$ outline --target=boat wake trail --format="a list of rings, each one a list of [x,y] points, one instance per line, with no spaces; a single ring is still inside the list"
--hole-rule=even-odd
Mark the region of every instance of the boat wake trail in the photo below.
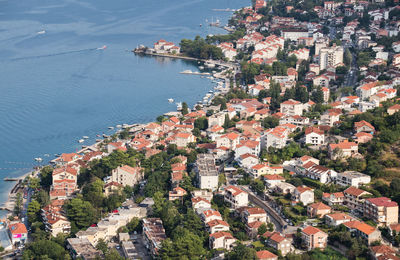
[[[91,51],[94,51],[98,49],[99,48],[87,48],[89,49],[74,50],[70,51],[62,52],[57,53],[40,55],[34,56],[21,57],[12,59],[9,60],[13,61],[26,60],[32,59],[36,59],[50,57],[64,55],[76,53]]]

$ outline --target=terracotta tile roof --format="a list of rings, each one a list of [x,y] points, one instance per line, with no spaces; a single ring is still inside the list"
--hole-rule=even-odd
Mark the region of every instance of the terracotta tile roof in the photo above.
[[[212,237],[216,239],[224,237],[232,239],[234,239],[234,237],[228,232],[222,231],[218,231],[220,232],[216,232],[212,234],[210,234],[210,237]]]
[[[9,225],[9,229],[12,234],[20,234],[27,233],[27,231],[26,226],[22,223],[14,223]]]
[[[374,126],[373,126],[368,122],[364,120],[357,122],[354,123],[354,127],[357,129],[362,127],[365,126],[366,126],[374,130],[375,130]]]
[[[264,179],[269,180],[285,180],[284,177],[280,176],[282,175],[274,174],[270,174],[272,175],[266,175],[265,174]]]
[[[396,251],[390,247],[386,245],[377,245],[379,246],[375,246],[371,247],[371,251],[376,255],[377,254],[386,254],[395,255],[396,253]]]
[[[207,203],[210,204],[211,204],[208,200],[201,197],[196,197],[191,199],[193,204],[194,204],[198,203],[202,201]]]
[[[253,221],[255,222],[248,223],[247,226],[252,229],[257,229],[264,223],[260,221]]]
[[[337,148],[340,149],[350,149],[355,146],[359,147],[358,146],[355,142],[349,142],[348,140],[344,140],[343,142],[336,144],[329,144],[330,149],[333,150]]]
[[[242,193],[246,193],[238,187],[230,185],[230,186],[227,187],[226,190],[232,193],[233,196],[236,196]]]
[[[361,232],[367,235],[370,235],[372,233],[376,230],[376,228],[369,225],[365,223],[360,223],[362,224],[357,225],[355,228]]]
[[[344,193],[346,193],[357,197],[365,193],[367,193],[366,191],[359,189],[355,187],[352,186],[350,187],[345,190],[344,189]]]
[[[330,210],[331,208],[331,207],[321,202],[317,202],[319,203],[314,203],[308,206],[308,207],[318,210]]]
[[[353,218],[346,214],[341,212],[336,213],[328,214],[327,216],[332,218],[332,219],[336,220],[336,221],[349,219],[352,220]]]
[[[256,253],[257,258],[260,259],[264,259],[277,258],[277,255],[274,254],[266,250],[261,250]]]
[[[212,220],[206,223],[207,226],[212,227],[219,225],[230,227],[228,226],[230,225],[226,222],[222,220],[216,219],[214,220]]]
[[[255,207],[250,207],[252,208],[248,208],[244,211],[247,211],[249,215],[258,214],[266,214],[266,213],[263,209]]]
[[[400,231],[400,223],[396,223],[398,224],[392,224],[391,223],[390,228],[392,231],[396,231],[397,235]]]
[[[365,200],[368,201],[377,206],[392,207],[398,207],[398,206],[397,202],[393,201],[390,199],[386,197],[381,197],[377,198],[369,198]]]
[[[308,187],[298,186],[300,187],[296,187],[297,190],[300,194],[305,192],[308,191],[312,191],[312,189]]]
[[[323,131],[316,127],[308,127],[307,129],[306,127],[305,134],[307,135],[311,133],[315,133],[319,135],[323,135],[324,133]]]
[[[319,232],[323,232],[321,230],[312,226],[308,226],[301,231],[307,235],[314,235]]]

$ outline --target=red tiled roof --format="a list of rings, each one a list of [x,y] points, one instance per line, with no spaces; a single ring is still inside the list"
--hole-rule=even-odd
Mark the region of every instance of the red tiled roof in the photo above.
[[[307,235],[313,235],[319,232],[323,232],[321,230],[312,226],[308,226],[301,231]]]
[[[14,223],[9,225],[9,229],[12,234],[22,234],[27,233],[27,231],[26,226],[22,223]]]
[[[264,259],[277,258],[277,255],[274,254],[266,250],[261,250],[256,253],[257,258],[260,259]]]

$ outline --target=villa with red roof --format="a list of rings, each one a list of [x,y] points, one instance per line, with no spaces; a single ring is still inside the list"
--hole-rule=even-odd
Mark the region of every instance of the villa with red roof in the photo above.
[[[18,244],[24,244],[28,239],[28,232],[26,227],[25,224],[18,222],[13,222],[9,224],[8,225],[8,231],[11,241],[13,245]]]
[[[215,233],[210,234],[209,241],[209,245],[210,249],[224,249],[229,251],[230,250],[233,248],[237,239],[235,239],[231,233],[224,231],[220,231]]]
[[[287,238],[278,232],[270,232],[268,231],[262,235],[263,239],[264,237],[267,244],[267,245],[277,250],[280,250],[283,256],[284,256],[292,251],[291,243],[290,239]]]
[[[209,233],[211,234],[222,231],[229,231],[229,224],[226,222],[222,220],[218,219],[215,219],[208,222],[206,222],[206,227]]]

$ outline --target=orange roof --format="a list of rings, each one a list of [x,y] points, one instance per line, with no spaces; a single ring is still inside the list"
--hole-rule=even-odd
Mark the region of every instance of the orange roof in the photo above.
[[[365,193],[367,193],[366,191],[359,189],[353,186],[351,186],[345,190],[344,189],[344,193],[346,193],[357,197]]]
[[[200,203],[198,202],[203,201],[209,204],[211,204],[209,201],[201,197],[196,197],[191,199],[193,204]]]
[[[212,234],[210,234],[210,237],[212,237],[216,239],[223,237],[234,239],[234,237],[228,232],[224,231],[220,231]]]
[[[396,104],[392,106],[387,109],[394,110],[400,110],[400,104]]]
[[[215,220],[212,220],[206,223],[207,226],[212,227],[219,225],[221,225],[229,227],[229,224],[226,222],[222,220],[217,219],[213,219]]]
[[[12,234],[20,234],[27,233],[27,231],[26,226],[22,223],[14,223],[9,225],[9,229]]]
[[[296,188],[299,193],[302,193],[308,191],[312,191],[312,189],[308,187],[306,187],[300,186]]]
[[[367,224],[362,222],[362,223],[356,226],[356,229],[367,235],[369,235],[375,231],[376,230],[375,227],[373,227]]]
[[[246,193],[244,191],[239,188],[235,186],[230,185],[230,186],[227,187],[226,190],[232,193],[233,196],[236,196],[242,193]]]
[[[314,235],[319,232],[323,232],[321,230],[312,226],[308,226],[301,231],[307,235]]]
[[[270,175],[266,175],[265,174],[264,179],[269,180],[283,180],[285,179],[281,176],[277,174],[272,174]]]
[[[247,208],[246,210],[250,215],[255,214],[266,214],[266,213],[263,209],[255,207],[251,207],[253,208]]]
[[[308,206],[309,207],[313,208],[317,210],[330,210],[331,208],[331,207],[321,202],[317,202],[319,203],[314,203]]]
[[[368,122],[364,120],[361,121],[357,122],[354,123],[354,127],[356,128],[360,128],[364,126],[366,126],[374,130],[376,129]]]
[[[355,142],[349,142],[348,140],[344,140],[343,142],[336,144],[329,144],[329,148],[330,146],[331,150],[334,150],[335,148],[342,149],[350,149],[355,146],[359,147],[358,146]]]
[[[256,255],[258,259],[264,259],[277,258],[278,256],[266,250],[263,250],[256,252]]]
[[[316,127],[308,127],[307,129],[306,127],[305,134],[307,135],[311,133],[315,133],[319,135],[323,135],[324,133],[323,131]]]

